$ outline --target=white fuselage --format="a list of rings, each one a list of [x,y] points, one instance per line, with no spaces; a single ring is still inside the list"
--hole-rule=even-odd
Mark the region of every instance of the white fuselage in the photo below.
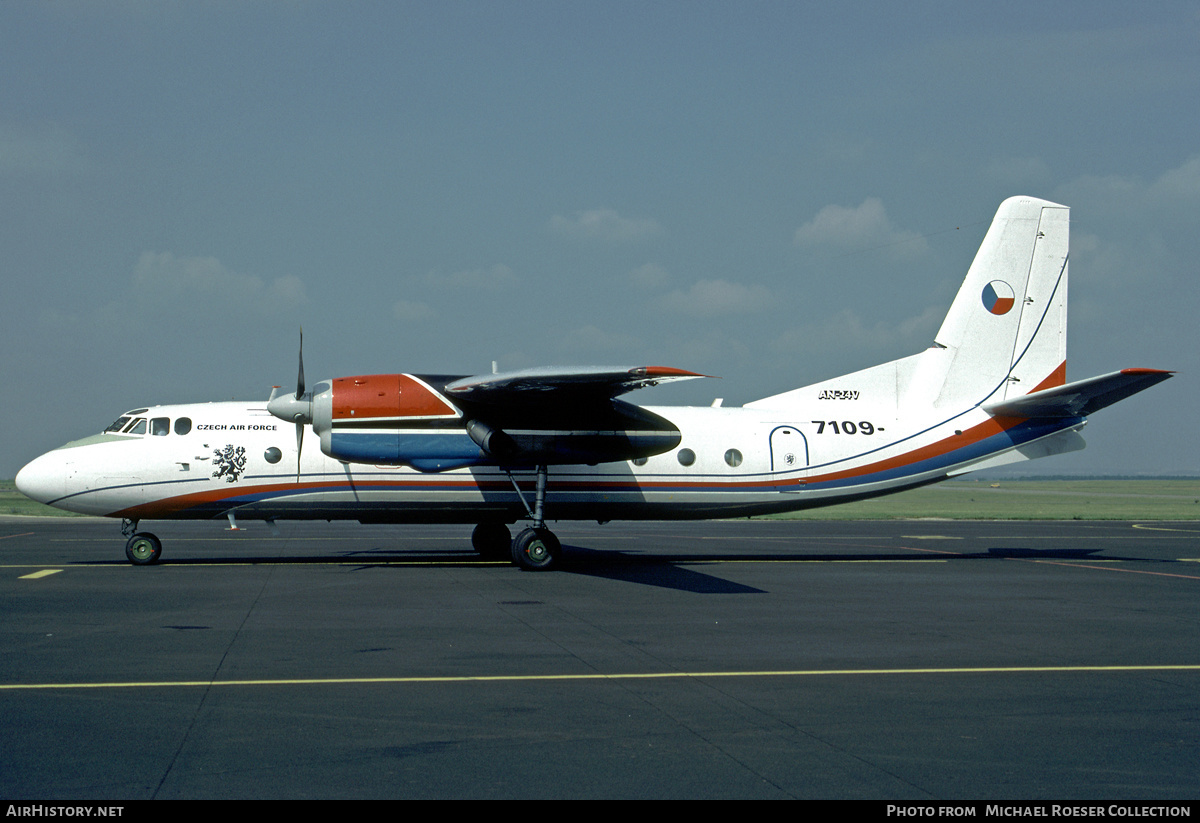
[[[619,397],[669,380],[702,378],[699,373],[670,367],[546,367],[465,377],[397,374],[333,378],[306,389],[300,356],[296,393],[274,393],[266,403],[219,403],[137,409],[122,416],[105,433],[68,444],[32,461],[16,478],[27,496],[63,509],[130,520],[227,517],[353,519],[371,522],[477,522],[473,545],[492,554],[508,542],[501,524],[528,518],[533,525],[511,541],[512,558],[524,568],[545,568],[560,550],[545,521],[731,517],[803,509],[899,491],[979,469],[1081,449],[1085,416],[1170,377],[1169,371],[1136,368],[1067,383],[1066,358],[1069,209],[1031,197],[1012,197],[1001,205],[932,343],[922,352],[747,403],[739,408],[634,406]],[[161,547],[151,534],[134,534],[125,550],[134,563],[154,563]]]
[[[646,407],[676,425],[683,436],[677,449],[644,460],[551,467],[546,502],[547,520],[688,519],[747,515],[828,505],[932,482],[981,467],[1080,448],[1079,419],[1051,423],[994,418],[976,407],[953,414],[924,408],[898,418],[894,405],[874,409],[862,399],[832,395],[812,411],[790,408]],[[534,482],[534,467],[510,468],[482,465],[441,472],[421,472],[406,466],[377,466],[343,462],[322,454],[310,433],[298,464],[295,427],[272,417],[261,403],[219,403],[152,407],[139,413],[148,421],[142,433],[106,433],[70,443],[33,460],[18,476],[18,487],[30,497],[68,511],[136,520],[234,516],[246,519],[352,519],[370,522],[513,522],[526,516]]]

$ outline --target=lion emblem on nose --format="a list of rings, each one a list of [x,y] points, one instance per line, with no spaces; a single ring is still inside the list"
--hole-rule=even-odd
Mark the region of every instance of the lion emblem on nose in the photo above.
[[[236,482],[245,469],[246,463],[245,447],[235,447],[231,443],[222,449],[213,449],[215,471],[212,475],[213,479],[224,477],[228,483]]]

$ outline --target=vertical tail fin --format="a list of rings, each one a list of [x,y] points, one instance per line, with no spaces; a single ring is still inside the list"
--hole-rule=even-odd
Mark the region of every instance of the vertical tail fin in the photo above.
[[[934,345],[919,354],[745,404],[747,408],[787,408],[842,395],[844,390],[870,397],[879,409],[933,408],[958,411],[986,403],[992,404],[1065,383],[1069,208],[1030,197],[1012,197],[1002,203],[958,293],[935,338]]]
[[[935,339],[945,373],[935,404],[939,407],[997,401],[1065,383],[1069,208],[1031,197],[1013,197],[1003,202]]]

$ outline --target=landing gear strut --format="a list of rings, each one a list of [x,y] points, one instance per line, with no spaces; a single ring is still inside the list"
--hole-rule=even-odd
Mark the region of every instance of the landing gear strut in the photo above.
[[[545,527],[544,508],[548,471],[546,465],[538,465],[534,505],[531,510],[515,480],[509,475],[532,521],[531,527],[524,529],[511,543],[511,556],[514,563],[524,570],[531,571],[545,571],[554,568],[561,561],[561,543],[553,533]]]
[[[122,534],[129,537],[125,549],[128,560],[135,565],[152,565],[157,563],[160,558],[162,550],[161,542],[154,534],[147,532],[136,532],[138,520],[122,520]]]

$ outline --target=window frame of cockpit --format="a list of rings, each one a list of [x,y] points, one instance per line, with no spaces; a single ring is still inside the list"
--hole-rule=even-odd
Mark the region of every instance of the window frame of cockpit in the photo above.
[[[104,434],[121,434],[129,425],[130,421],[135,418],[126,415],[122,415],[103,431]]]
[[[185,436],[193,430],[192,418],[185,416],[174,418],[167,416],[149,417],[143,416],[149,409],[142,409],[120,415],[112,424],[103,430],[102,434],[113,434],[131,436],[167,436],[173,433],[178,436]]]

